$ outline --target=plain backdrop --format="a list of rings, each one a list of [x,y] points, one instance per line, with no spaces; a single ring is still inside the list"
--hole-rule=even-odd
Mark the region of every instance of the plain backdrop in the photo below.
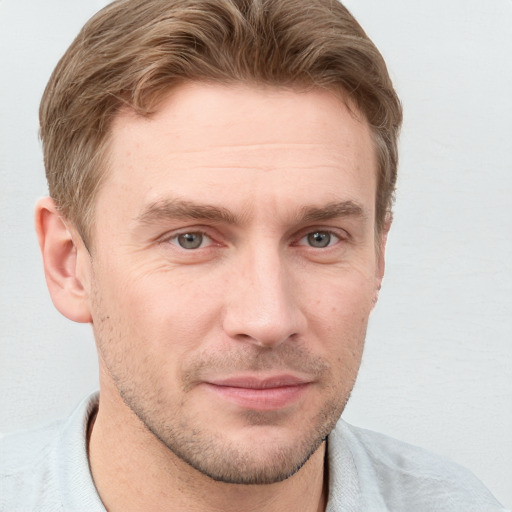
[[[512,1],[438,0],[423,2],[404,0],[350,0],[347,4],[384,55],[405,108],[405,120],[401,142],[401,160],[395,216],[387,251],[387,271],[378,305],[372,317],[360,377],[344,416],[348,421],[430,449],[471,469],[507,507],[512,507],[512,45]],[[84,22],[106,2],[87,0],[0,0],[0,431],[4,433],[33,426],[69,414],[78,401],[97,386],[97,365],[91,329],[62,318],[52,305],[46,288],[31,214],[37,198],[47,193],[38,136],[37,103],[53,68]]]

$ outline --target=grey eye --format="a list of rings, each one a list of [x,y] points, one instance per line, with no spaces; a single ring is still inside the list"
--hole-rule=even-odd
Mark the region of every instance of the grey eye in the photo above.
[[[196,249],[200,247],[203,243],[203,234],[196,232],[192,232],[190,233],[184,233],[177,236],[177,241],[180,246],[185,249]]]
[[[319,248],[323,248],[329,246],[331,242],[331,233],[324,231],[317,231],[307,235],[307,240],[308,244],[312,247]]]

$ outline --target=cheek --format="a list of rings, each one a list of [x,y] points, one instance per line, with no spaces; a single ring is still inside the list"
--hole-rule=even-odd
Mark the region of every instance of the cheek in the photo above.
[[[140,352],[157,357],[170,352],[175,356],[196,348],[200,340],[205,338],[219,318],[220,300],[223,295],[218,286],[214,287],[208,285],[208,279],[191,279],[176,272],[132,272],[127,276],[122,273],[112,274],[97,287],[102,290],[101,306],[96,308],[96,318],[104,318],[108,310],[110,330],[116,329],[122,336],[124,345],[135,345]]]
[[[361,359],[369,316],[373,305],[374,281],[370,278],[356,280],[348,279],[342,279],[332,280],[329,286],[325,286],[323,293],[318,293],[315,299],[309,302],[309,324],[315,338],[319,340],[325,355],[345,378],[351,374],[355,377]]]
[[[324,278],[321,282],[317,280],[314,286],[309,286],[307,294],[309,298],[305,307],[314,312],[314,315],[317,321],[326,326],[335,326],[344,325],[348,328],[351,327],[364,326],[372,309],[375,292],[375,279],[371,274],[348,273],[341,272]]]

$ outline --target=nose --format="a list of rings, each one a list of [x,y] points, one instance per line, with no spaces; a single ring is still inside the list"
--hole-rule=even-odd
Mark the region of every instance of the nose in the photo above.
[[[298,294],[293,283],[293,273],[277,250],[266,247],[257,251],[253,251],[245,258],[241,258],[235,271],[231,274],[225,305],[223,324],[224,331],[229,337],[263,347],[275,347],[288,340],[301,335],[305,327],[305,320],[298,303]]]

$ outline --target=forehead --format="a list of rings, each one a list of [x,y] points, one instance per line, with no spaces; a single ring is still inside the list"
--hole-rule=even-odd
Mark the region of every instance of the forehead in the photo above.
[[[144,117],[127,108],[122,110],[115,119],[112,128],[114,140],[114,149],[118,149],[116,142],[145,135],[157,142],[153,136],[156,131],[174,144],[168,148],[189,151],[215,149],[226,147],[287,143],[294,144],[322,144],[324,148],[359,142],[369,136],[369,127],[355,106],[347,107],[348,100],[339,91],[320,89],[303,91],[279,87],[246,85],[242,84],[225,85],[190,82],[174,88],[161,102],[153,116]]]
[[[191,83],[176,88],[162,101],[157,112],[149,117],[142,117],[129,110],[122,111],[112,125],[110,156],[110,170],[98,200],[107,194],[110,200],[122,194],[125,206],[133,206],[132,217],[146,207],[170,196],[248,209],[248,198],[254,207],[295,202],[295,207],[302,202],[329,202],[340,199],[373,202],[376,183],[376,159],[369,127],[362,117],[358,118],[334,92],[319,89],[303,92],[280,88],[238,85],[228,86]]]

